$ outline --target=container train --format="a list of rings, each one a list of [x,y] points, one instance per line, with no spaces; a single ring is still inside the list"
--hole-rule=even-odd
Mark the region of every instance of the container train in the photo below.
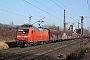
[[[60,41],[64,40],[73,39],[81,38],[81,34],[78,34],[73,32],[67,31],[69,32],[60,31],[51,29],[43,28],[38,28],[31,26],[29,27],[19,27],[17,28],[16,37],[16,41],[17,45],[23,46],[27,45],[28,46],[32,46],[30,45],[39,43],[43,44],[51,42]]]

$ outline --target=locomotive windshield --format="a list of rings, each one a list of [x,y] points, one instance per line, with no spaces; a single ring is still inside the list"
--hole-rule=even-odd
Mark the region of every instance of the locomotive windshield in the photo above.
[[[29,31],[29,29],[25,29],[21,30],[18,30],[18,33],[28,33]]]

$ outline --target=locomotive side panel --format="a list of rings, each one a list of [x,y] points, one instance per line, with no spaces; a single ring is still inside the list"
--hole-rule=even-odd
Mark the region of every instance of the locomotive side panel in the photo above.
[[[45,31],[39,30],[33,30],[32,36],[33,36],[32,42],[33,41],[42,41],[49,40],[49,38],[48,31],[46,29]]]

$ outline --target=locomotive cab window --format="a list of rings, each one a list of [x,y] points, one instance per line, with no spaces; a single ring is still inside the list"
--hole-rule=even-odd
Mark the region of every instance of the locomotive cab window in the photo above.
[[[18,33],[28,33],[29,31],[29,29],[25,29],[21,30],[18,30]]]

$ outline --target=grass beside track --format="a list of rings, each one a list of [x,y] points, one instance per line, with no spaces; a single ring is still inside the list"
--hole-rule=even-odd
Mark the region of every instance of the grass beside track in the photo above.
[[[0,50],[4,49],[8,49],[9,48],[8,44],[5,43],[5,41],[0,41]]]

